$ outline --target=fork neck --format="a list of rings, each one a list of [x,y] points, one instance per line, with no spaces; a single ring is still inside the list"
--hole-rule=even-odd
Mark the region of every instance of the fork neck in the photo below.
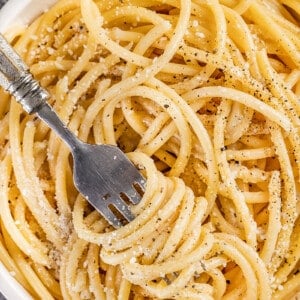
[[[79,147],[82,142],[77,138],[63,122],[52,108],[46,101],[45,103],[44,103],[40,106],[36,112],[38,116],[66,142],[72,152]]]

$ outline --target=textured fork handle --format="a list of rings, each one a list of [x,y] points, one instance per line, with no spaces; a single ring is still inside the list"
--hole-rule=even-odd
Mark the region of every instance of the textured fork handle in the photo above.
[[[32,75],[28,71],[29,69],[18,55],[10,45],[0,33],[0,85],[7,91],[16,98],[17,101],[20,102],[24,109],[29,113],[33,113],[37,111],[39,106],[41,106],[49,97],[47,92],[33,79]]]
[[[46,103],[46,101],[49,97],[47,91],[42,88],[33,78],[31,74],[27,73],[26,75],[22,76],[14,81],[10,83],[10,84],[6,90],[15,97],[16,101],[20,103],[23,107],[29,114],[37,112],[42,105]]]
[[[29,71],[29,69],[3,36],[0,33],[0,85],[7,91],[15,97],[16,101],[18,101],[28,113],[37,113],[39,117],[63,139],[69,146],[72,150],[80,146],[80,142],[76,137],[66,126],[52,109],[46,101],[49,97],[48,92],[40,86],[38,82],[33,78]]]

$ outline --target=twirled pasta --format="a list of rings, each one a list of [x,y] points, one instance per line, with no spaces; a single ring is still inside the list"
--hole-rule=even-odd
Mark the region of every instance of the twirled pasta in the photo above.
[[[0,200],[1,204],[0,259],[6,267],[34,298],[53,299],[290,299],[300,290],[299,260],[300,254],[299,192],[300,150],[299,130],[300,62],[299,22],[300,6],[295,0],[163,0],[125,0],[119,1],[61,0],[24,30],[12,29],[6,35],[30,67],[32,73],[51,94],[51,103],[60,116],[83,141],[118,145],[148,179],[142,202],[132,208],[136,220],[115,230],[91,208],[73,186],[70,156],[67,147],[42,123],[26,113],[0,89],[0,144]]]

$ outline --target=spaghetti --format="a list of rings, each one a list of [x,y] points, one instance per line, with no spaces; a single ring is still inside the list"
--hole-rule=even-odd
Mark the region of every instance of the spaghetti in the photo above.
[[[73,132],[83,141],[118,145],[139,168],[147,179],[147,187],[141,203],[131,208],[137,218],[123,227],[115,230],[91,208],[73,186],[69,150],[43,123],[25,113],[4,91],[0,90],[0,161],[0,200],[1,204],[0,259],[5,266],[34,298],[52,299],[291,299],[300,291],[299,194],[300,148],[299,130],[300,118],[300,30],[299,25],[300,3],[295,0],[124,0],[120,1],[60,0],[50,9],[44,13],[27,28],[11,30],[6,35],[29,66],[35,77],[51,94],[51,104]]]

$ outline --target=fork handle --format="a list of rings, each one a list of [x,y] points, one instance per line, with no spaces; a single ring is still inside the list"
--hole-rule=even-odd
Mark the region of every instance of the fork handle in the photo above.
[[[48,93],[34,80],[32,76],[29,72],[29,69],[19,56],[11,46],[0,33],[0,85],[7,91],[16,98],[16,101],[20,102],[24,109],[29,113],[33,113],[37,111],[39,106],[43,104],[49,97]]]
[[[41,87],[37,81],[33,79],[32,75],[29,73],[24,77],[20,77],[20,79],[10,84],[7,91],[14,96],[17,101],[23,106],[24,110],[31,114],[36,113],[40,119],[41,119],[63,139],[72,150],[79,147],[80,142],[78,139],[68,128],[59,117],[53,109],[47,102],[49,95],[47,91]]]
[[[47,100],[49,96],[48,92],[40,86],[38,82],[34,80],[31,74],[27,72],[26,76],[22,77],[15,81],[11,83],[7,89],[8,92],[15,97],[16,100],[23,106],[24,110],[31,114],[36,113],[40,119],[41,119],[63,139],[67,144],[71,150],[73,150],[79,147],[80,143],[79,139],[72,133],[59,117],[53,109],[48,103]]]
[[[0,33],[0,85],[7,91],[23,106],[24,110],[30,114],[35,113],[52,129],[67,143],[71,150],[80,147],[80,142],[77,138],[67,127],[58,116],[47,102],[49,95],[47,91],[35,80],[30,72],[28,67]]]
[[[37,81],[35,81],[30,73],[28,73],[21,76],[15,80],[10,82],[9,86],[5,90],[15,97],[16,101],[20,103],[23,106],[24,110],[30,114],[37,112],[42,105],[45,104],[49,97],[49,95],[47,91],[41,87]]]

